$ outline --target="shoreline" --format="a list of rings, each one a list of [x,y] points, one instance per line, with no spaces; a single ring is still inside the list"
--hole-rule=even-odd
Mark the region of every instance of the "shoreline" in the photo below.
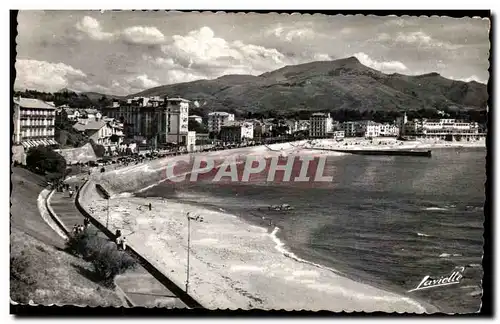
[[[185,285],[186,250],[187,222],[184,215],[188,211],[200,214],[206,219],[214,218],[219,226],[207,228],[201,233],[195,229],[199,224],[192,225],[192,238],[202,237],[192,241],[192,296],[210,308],[244,308],[328,310],[337,311],[378,311],[437,312],[437,307],[422,301],[354,280],[332,269],[298,257],[286,248],[285,243],[277,237],[279,230],[269,231],[225,211],[212,211],[168,199],[168,210],[163,209],[162,216],[154,215],[158,206],[154,206],[152,212],[146,210],[143,198],[132,197],[131,193],[157,184],[141,186],[142,181],[128,188],[136,190],[120,190],[120,183],[125,179],[127,184],[137,176],[151,180],[143,171],[155,174],[164,164],[161,159],[100,174],[95,174],[93,178],[110,185],[115,195],[111,201],[110,230],[124,227],[117,224],[133,224],[134,230],[126,231],[130,244],[146,257],[155,261],[160,269],[181,287]],[[89,198],[86,194],[82,204],[88,211],[90,207],[102,222],[105,216],[102,210],[104,202],[91,193]],[[286,291],[286,298],[295,294],[296,303],[280,303],[280,291]],[[286,144],[274,144],[279,154],[283,146],[297,150],[296,146]],[[156,204],[163,204],[164,199],[149,198]],[[206,251],[197,256],[195,245]],[[339,301],[335,306],[327,301],[333,298]],[[232,149],[244,154],[248,148]],[[221,301],[209,299],[215,295],[220,297]],[[235,235],[224,236],[225,229]],[[220,157],[221,152],[211,152]],[[268,149],[264,148],[264,152],[271,153]],[[205,270],[197,272],[196,268]],[[163,250],[164,254],[156,252]]]
[[[144,198],[111,199],[110,230],[121,228],[129,243],[148,259],[153,259],[163,272],[181,287],[185,286],[187,235],[186,212],[201,214],[205,223],[191,223],[191,263],[190,294],[207,308],[235,309],[239,308],[248,309],[252,308],[298,310],[296,309],[343,311],[434,312],[438,309],[414,299],[367,285],[339,275],[329,268],[324,267],[320,268],[309,261],[301,262],[290,252],[279,251],[279,247],[283,248],[284,243],[280,240],[273,239],[273,234],[261,227],[250,224],[239,217],[228,213],[201,209],[195,206],[171,201],[167,202],[169,208],[160,212],[163,217],[158,217],[157,209],[166,203],[161,198],[149,199],[153,206],[153,211],[147,211]],[[105,221],[105,203],[96,196],[85,198],[84,208],[89,208],[100,221]],[[338,301],[334,306],[331,302],[332,298]]]
[[[112,200],[128,207],[120,213],[129,215],[119,221],[133,222],[135,218],[140,220],[140,226],[147,226],[141,232],[148,232],[152,235],[141,234],[139,239],[136,232],[132,233],[131,244],[147,258],[156,260],[158,267],[164,269],[164,273],[170,277],[176,276],[176,282],[181,287],[186,283],[181,274],[183,270],[179,268],[185,261],[186,247],[185,241],[187,234],[187,224],[180,225],[187,222],[183,216],[188,210],[213,216],[221,220],[221,224],[225,224],[226,220],[232,223],[237,219],[239,226],[238,234],[244,234],[236,237],[247,239],[249,232],[260,237],[266,237],[265,246],[258,246],[259,253],[269,253],[269,246],[273,250],[271,258],[275,258],[272,264],[289,264],[288,270],[294,269],[299,260],[290,258],[288,262],[281,258],[288,258],[284,251],[277,250],[285,244],[277,237],[278,232],[269,233],[267,229],[254,225],[243,218],[230,214],[224,210],[220,212],[201,209],[197,206],[191,206],[185,203],[172,202],[169,198],[168,205],[174,208],[166,212],[170,217],[177,212],[175,228],[168,228],[167,232],[157,230],[157,226],[151,224],[155,218],[144,220],[144,214],[151,213],[143,207],[142,211],[136,211],[146,199],[133,197],[134,192],[143,191],[164,181],[161,177],[162,171],[166,166],[166,162],[180,157],[169,157],[130,166],[101,174],[94,174],[94,178],[99,179],[105,186],[109,185],[114,193]],[[212,255],[217,248],[212,245],[218,246],[222,243],[216,238],[220,234],[221,228],[211,229],[212,237],[205,231],[204,236],[195,243],[211,251],[203,254],[211,255],[212,262],[204,263],[198,266],[205,269],[199,273],[197,280],[202,280],[201,284],[206,292],[193,296],[210,307],[221,308],[245,308],[245,304],[250,308],[263,308],[257,305],[259,300],[265,300],[268,291],[272,301],[278,300],[280,296],[273,296],[277,290],[287,290],[287,296],[298,290],[304,290],[294,286],[291,293],[289,285],[296,285],[295,279],[299,280],[299,284],[305,285],[318,284],[315,278],[294,278],[293,273],[285,273],[284,277],[292,281],[283,287],[283,283],[278,284],[279,288],[273,288],[270,292],[268,287],[276,282],[261,284],[261,290],[257,290],[256,297],[253,290],[248,287],[242,291],[240,287],[235,294],[241,296],[224,296],[225,304],[213,304],[214,300],[203,300],[207,294],[220,295],[237,288],[224,286],[228,283],[219,283],[228,281],[234,284],[233,276],[227,276],[228,269],[218,269],[216,276],[210,275],[204,279],[213,270],[214,264],[223,264],[223,260],[213,261],[221,256]],[[423,301],[404,296],[397,292],[392,292],[382,287],[377,287],[373,285],[356,281],[352,278],[335,273],[335,269],[328,268],[328,271],[333,272],[333,277],[323,274],[318,277],[322,279],[319,286],[310,287],[295,298],[300,299],[309,294],[323,294],[323,297],[319,297],[317,302],[297,306],[288,302],[285,307],[293,307],[288,309],[311,309],[306,306],[318,307],[310,310],[317,310],[330,309],[330,305],[322,305],[323,299],[333,298],[327,292],[309,292],[313,290],[325,290],[329,283],[336,283],[340,277],[343,285],[348,287],[355,286],[356,288],[363,287],[376,295],[372,298],[385,306],[376,306],[373,311],[381,310],[392,311],[405,311],[409,308],[411,312],[437,312],[438,308]],[[226,156],[237,154],[241,156],[258,153],[269,155],[280,154],[289,151],[293,151],[301,153],[314,152],[314,150],[304,146],[308,141],[276,144],[265,146],[239,148],[223,151],[213,152],[203,154],[222,159]],[[273,270],[253,264],[250,259],[242,264],[225,265],[232,271],[236,272],[238,278],[242,275],[237,273],[246,271],[247,275],[244,280],[235,280],[240,286],[254,277]],[[234,236],[224,241],[220,248],[227,249],[228,245],[248,249],[248,244],[241,245],[241,240],[234,242]],[[333,309],[334,311],[351,310],[362,310],[369,311],[361,301],[357,306],[347,305]],[[306,268],[306,274],[318,269],[310,270],[314,263],[304,259],[306,264],[298,266],[299,269]],[[172,240],[172,235],[176,236],[177,242],[173,243],[165,243],[161,237],[168,236]],[[356,291],[348,290],[343,290],[344,294],[340,299],[350,298],[351,301],[354,297],[346,297],[344,292],[348,291],[356,297]],[[271,303],[272,307],[267,309],[287,309]],[[166,250],[166,256],[155,252],[162,249]],[[176,262],[165,263],[165,259],[174,258]],[[207,287],[207,283],[220,285],[214,288]],[[251,248],[255,248],[255,242],[251,240]],[[171,270],[176,274],[168,273],[166,269]],[[235,251],[225,252],[234,255]],[[247,233],[240,230],[247,228]],[[202,153],[188,155],[191,157]],[[290,261],[296,264],[290,266]],[[267,278],[260,278],[260,282]],[[151,201],[156,198],[147,198]],[[348,153],[334,154],[343,155]],[[276,239],[272,238],[274,233]],[[195,274],[192,267],[191,272]],[[172,234],[172,230],[177,234]],[[198,233],[192,237],[197,237]],[[117,215],[112,217],[121,217]]]

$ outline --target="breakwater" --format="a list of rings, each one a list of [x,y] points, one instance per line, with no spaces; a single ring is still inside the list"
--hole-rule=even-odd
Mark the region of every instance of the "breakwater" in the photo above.
[[[359,149],[353,150],[327,149],[323,148],[313,148],[316,150],[330,151],[342,153],[347,153],[361,155],[368,155],[391,156],[411,156],[428,157],[432,156],[431,150],[409,150],[405,149],[393,150],[357,150]]]

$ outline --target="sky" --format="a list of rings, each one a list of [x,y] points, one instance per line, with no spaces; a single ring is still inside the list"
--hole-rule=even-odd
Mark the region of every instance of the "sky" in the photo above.
[[[92,91],[106,94],[127,95],[160,85],[215,78],[229,74],[248,74],[257,75],[289,65],[337,59],[354,56],[363,64],[386,73],[398,73],[411,75],[437,72],[450,79],[488,83],[490,20],[478,18],[340,15],[268,14],[144,11],[19,11],[18,25],[15,90],[30,89],[52,92],[65,88],[77,91]]]

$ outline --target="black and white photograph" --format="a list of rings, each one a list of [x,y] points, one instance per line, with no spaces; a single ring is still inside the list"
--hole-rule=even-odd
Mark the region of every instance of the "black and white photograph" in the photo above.
[[[15,56],[10,58],[15,70],[11,87],[10,206],[10,305],[58,305],[91,306],[177,310],[310,311],[427,314],[472,314],[482,311],[486,222],[492,216],[486,207],[487,155],[491,153],[489,139],[491,23],[488,10],[481,16],[358,14],[141,10],[20,10],[15,13]]]

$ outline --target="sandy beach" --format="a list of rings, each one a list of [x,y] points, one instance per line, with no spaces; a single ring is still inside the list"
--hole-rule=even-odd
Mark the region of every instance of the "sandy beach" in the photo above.
[[[312,148],[331,149],[354,150],[364,149],[367,150],[380,150],[403,149],[422,149],[445,148],[474,147],[486,147],[486,143],[485,139],[476,141],[459,141],[451,142],[442,140],[428,139],[422,139],[414,141],[401,141],[394,138],[376,138],[372,140],[361,138],[346,138],[341,141],[337,141],[333,139],[326,139],[312,140],[303,146],[305,147]]]
[[[214,211],[165,199],[147,199],[131,197],[129,193],[160,182],[167,160],[179,158],[174,157],[151,161],[102,174],[94,174],[91,180],[81,193],[81,204],[102,223],[106,223],[106,202],[95,192],[95,182],[101,183],[115,195],[110,202],[109,226],[111,231],[121,228],[130,245],[149,260],[180,287],[185,287],[187,263],[187,212],[202,217],[204,222],[191,222],[191,257],[189,293],[203,305],[211,309],[251,309],[320,310],[343,311],[432,312],[436,309],[432,306],[423,304],[409,298],[345,278],[333,270],[299,259],[287,250],[283,243],[277,238],[278,228],[263,228],[251,225],[223,210]],[[256,147],[209,153],[219,157],[237,154],[245,155],[262,153],[266,155],[279,154],[298,154],[313,150],[304,150],[306,141],[296,143],[275,144],[269,147]],[[146,206],[150,201],[153,207],[150,212]]]
[[[276,236],[277,228],[270,234],[266,229],[247,224],[235,216],[223,212],[211,211],[188,205],[160,199],[148,199],[152,204],[152,211],[148,210],[145,199],[125,197],[110,200],[110,230],[121,229],[131,245],[181,287],[185,287],[187,263],[187,213],[203,216],[203,222],[191,222],[191,259],[189,292],[204,306],[211,309],[219,309],[255,308],[264,309],[353,311],[422,312],[427,311],[423,306],[413,300],[344,278],[327,268],[296,260],[294,255],[287,252]],[[102,222],[106,223],[106,202],[97,195],[90,184],[82,194],[82,205]]]

